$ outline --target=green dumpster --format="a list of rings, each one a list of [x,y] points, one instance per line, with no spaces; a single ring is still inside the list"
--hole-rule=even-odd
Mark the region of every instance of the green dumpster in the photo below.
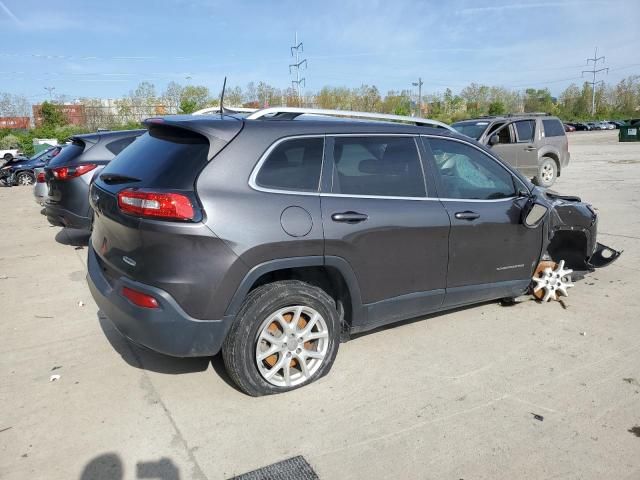
[[[640,141],[640,125],[628,126],[620,126],[619,133],[619,142],[629,142]]]

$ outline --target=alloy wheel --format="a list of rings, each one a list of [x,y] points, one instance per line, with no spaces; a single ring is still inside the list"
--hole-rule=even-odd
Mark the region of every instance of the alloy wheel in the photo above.
[[[270,384],[281,387],[289,387],[298,385],[310,379],[318,370],[324,362],[329,347],[329,333],[326,321],[319,312],[309,306],[297,305],[283,308],[268,316],[263,322],[258,330],[255,358],[256,364],[261,375]]]

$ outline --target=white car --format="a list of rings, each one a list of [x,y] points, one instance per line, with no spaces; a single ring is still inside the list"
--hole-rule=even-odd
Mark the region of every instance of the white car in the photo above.
[[[11,160],[19,155],[19,153],[18,149],[3,149],[5,150],[0,150],[0,160],[3,164]]]

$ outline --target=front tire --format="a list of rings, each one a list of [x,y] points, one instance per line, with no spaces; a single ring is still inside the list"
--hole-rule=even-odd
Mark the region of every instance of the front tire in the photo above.
[[[541,162],[538,168],[538,173],[533,180],[536,185],[547,188],[552,186],[556,182],[558,167],[554,159],[547,157],[543,157]]]
[[[340,321],[335,302],[324,290],[298,280],[287,280],[264,285],[252,291],[245,300],[223,344],[222,353],[226,369],[233,382],[244,392],[252,396],[280,393],[302,387],[324,376],[330,369],[337,354],[340,338]]]
[[[21,172],[16,176],[16,180],[15,181],[17,185],[22,186],[29,186],[34,184],[35,183],[35,179],[33,175],[31,173],[27,172]]]

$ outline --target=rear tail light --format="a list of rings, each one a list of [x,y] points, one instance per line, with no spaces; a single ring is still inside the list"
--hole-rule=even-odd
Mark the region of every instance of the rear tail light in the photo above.
[[[169,192],[153,192],[130,189],[126,189],[118,192],[118,205],[121,210],[126,213],[137,216],[150,217],[174,220],[193,220],[195,215],[193,205],[189,197],[182,194]]]
[[[95,169],[98,166],[94,164],[84,164],[79,166],[59,167],[51,169],[51,171],[55,179],[60,180],[66,180],[74,178],[82,175],[86,173]]]
[[[138,291],[127,287],[122,287],[121,294],[126,298],[136,305],[145,308],[159,308],[159,304],[157,300],[152,296]]]
[[[43,172],[39,172],[36,179],[37,183],[45,183],[45,173]]]

